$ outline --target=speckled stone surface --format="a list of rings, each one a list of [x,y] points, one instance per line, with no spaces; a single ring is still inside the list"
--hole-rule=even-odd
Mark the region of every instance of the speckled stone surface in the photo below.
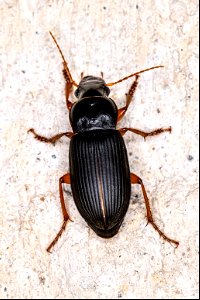
[[[0,299],[14,299],[65,299],[117,299],[198,299],[198,108],[198,1],[117,1],[76,1],[19,1],[0,1],[1,28],[0,33],[0,62],[1,66],[0,89],[0,231]],[[132,189],[131,203],[127,215],[118,235],[109,240],[100,239],[88,227],[80,216],[73,202],[70,187],[65,186],[65,200],[73,223],[68,224],[67,229],[55,247],[52,254],[48,254],[45,249],[54,237],[62,222],[58,190],[58,179],[69,170],[68,160],[69,140],[64,138],[54,146],[41,143],[26,133],[29,128],[34,127],[38,133],[48,136],[64,131],[71,130],[65,103],[61,58],[49,34],[49,29],[54,33],[63,51],[75,80],[79,81],[81,73],[99,75],[103,70],[105,81],[110,82],[142,69],[161,64],[166,67],[142,74],[134,99],[119,127],[129,126],[148,131],[159,127],[172,125],[172,134],[165,134],[145,140],[128,132],[125,136],[131,169],[143,179],[150,199],[155,219],[162,229],[171,237],[180,241],[178,249],[163,241],[150,225],[146,226],[145,207],[140,188],[135,185]],[[119,107],[124,105],[126,93],[132,81],[130,79],[112,88],[111,95]]]

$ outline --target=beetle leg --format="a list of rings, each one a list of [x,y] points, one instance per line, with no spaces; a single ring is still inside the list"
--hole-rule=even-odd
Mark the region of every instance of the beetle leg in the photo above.
[[[67,107],[70,113],[70,111],[74,103],[72,103],[69,99],[69,97],[72,92],[73,88],[73,84],[70,79],[68,75],[68,73],[66,69],[65,70],[65,66],[64,64],[63,74],[66,81],[65,91],[66,103]]]
[[[137,129],[131,128],[125,128],[127,127],[119,129],[119,133],[120,132],[122,136],[128,131],[130,131],[134,133],[144,137],[144,139],[149,136],[154,136],[159,134],[163,132],[170,132],[170,134],[172,130],[171,126],[166,128],[161,128],[154,130],[150,132],[145,132]]]
[[[54,239],[48,247],[47,250],[47,252],[50,252],[51,248],[56,244],[58,240],[61,236],[66,227],[67,221],[71,219],[70,218],[67,211],[64,200],[63,191],[62,185],[63,183],[70,184],[70,175],[71,174],[67,173],[59,179],[59,187],[60,199],[62,211],[63,217],[63,223],[60,230],[59,231]]]
[[[126,105],[123,107],[119,109],[118,108],[118,113],[117,122],[118,122],[122,119],[126,112],[133,98],[134,93],[136,89],[137,88],[139,75],[136,75],[136,77],[129,90],[127,94],[126,95]]]
[[[149,200],[147,196],[147,194],[143,183],[141,178],[136,175],[133,173],[130,174],[131,178],[131,183],[134,184],[140,184],[142,189],[143,194],[145,202],[147,214],[147,217],[148,223],[146,224],[150,223],[159,234],[161,236],[167,241],[170,243],[174,243],[178,248],[179,242],[170,238],[163,233],[159,228],[154,221],[151,210]]]
[[[76,133],[71,132],[67,132],[58,134],[50,138],[47,138],[43,136],[37,134],[33,128],[32,128],[28,130],[28,132],[32,132],[34,134],[34,138],[38,140],[43,142],[55,144],[55,142],[61,138],[61,137],[65,136],[69,138],[70,138]]]

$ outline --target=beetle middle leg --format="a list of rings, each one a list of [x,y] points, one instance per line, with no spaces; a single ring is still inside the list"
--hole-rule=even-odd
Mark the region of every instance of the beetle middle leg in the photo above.
[[[154,221],[151,210],[149,200],[147,196],[147,194],[143,183],[141,178],[136,175],[133,173],[131,173],[131,184],[140,184],[142,189],[142,192],[144,197],[146,208],[147,213],[147,217],[148,223],[150,223],[159,234],[159,235],[163,237],[163,239],[167,241],[176,245],[177,248],[179,244],[179,242],[175,240],[170,238],[163,233],[159,228]]]
[[[55,142],[61,138],[61,137],[65,136],[69,138],[70,138],[75,134],[72,132],[68,132],[60,133],[50,138],[45,137],[37,134],[33,128],[32,128],[28,130],[28,132],[32,132],[34,134],[34,138],[42,142],[50,143],[55,144]]]
[[[47,250],[47,252],[50,252],[51,248],[56,244],[58,240],[61,236],[66,227],[68,220],[70,220],[70,218],[66,208],[64,200],[62,184],[65,183],[65,184],[69,184],[71,183],[70,178],[70,173],[67,173],[59,179],[59,190],[61,206],[62,210],[63,218],[64,219],[61,228],[54,239],[48,247]]]
[[[127,127],[119,129],[119,133],[120,132],[122,136],[128,131],[130,131],[143,137],[144,137],[144,139],[149,136],[154,136],[162,133],[163,132],[170,132],[170,134],[172,130],[171,125],[170,127],[164,128],[160,128],[149,132],[145,132],[134,128],[127,128]]]

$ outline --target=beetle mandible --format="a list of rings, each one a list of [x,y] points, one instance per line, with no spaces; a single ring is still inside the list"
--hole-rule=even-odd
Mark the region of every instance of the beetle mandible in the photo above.
[[[124,219],[130,203],[131,184],[140,184],[145,201],[147,216],[147,220],[162,237],[167,241],[174,244],[178,247],[179,242],[170,238],[158,228],[154,220],[152,214],[149,201],[142,179],[135,174],[130,172],[125,144],[122,136],[128,131],[135,133],[145,138],[149,136],[154,136],[164,132],[171,132],[171,127],[157,129],[150,132],[146,132],[133,128],[126,128],[116,129],[117,124],[124,116],[131,102],[138,83],[139,74],[162,66],[157,66],[137,72],[112,83],[105,83],[103,77],[87,76],[83,77],[78,85],[73,79],[66,61],[62,52],[53,34],[50,33],[62,57],[64,68],[63,72],[66,83],[65,91],[66,97],[66,104],[69,111],[69,117],[73,132],[68,132],[60,133],[50,138],[45,137],[37,134],[33,128],[29,129],[28,132],[32,132],[35,138],[40,141],[54,144],[63,136],[70,138],[69,160],[70,172],[66,174],[59,179],[59,190],[61,206],[64,220],[61,228],[55,238],[48,247],[47,250],[49,253],[65,229],[66,225],[70,218],[65,205],[62,184],[71,184],[72,193],[76,205],[81,215],[98,236],[105,238],[110,238],[116,235]],[[118,109],[114,101],[108,97],[110,92],[109,86],[112,86],[134,76],[135,78],[126,96],[126,104],[122,108]],[[69,99],[73,86],[77,87],[75,94],[77,101],[73,104]]]

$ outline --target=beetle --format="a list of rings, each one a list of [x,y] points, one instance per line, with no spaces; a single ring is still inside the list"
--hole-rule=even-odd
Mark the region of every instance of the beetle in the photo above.
[[[147,214],[147,220],[164,239],[178,247],[179,242],[170,238],[164,233],[160,229],[156,224],[153,218],[148,197],[142,179],[135,174],[130,172],[126,147],[122,136],[128,131],[139,135],[145,138],[150,136],[154,136],[166,132],[171,132],[171,127],[157,129],[150,132],[146,132],[133,128],[126,128],[116,129],[117,124],[124,116],[133,98],[134,93],[138,84],[139,74],[162,66],[157,66],[137,72],[112,83],[106,83],[102,77],[88,76],[82,76],[80,83],[78,84],[73,80],[66,61],[60,47],[52,33],[50,33],[59,51],[63,61],[64,68],[63,72],[66,83],[65,91],[66,97],[66,105],[69,111],[69,118],[73,131],[60,133],[50,138],[38,135],[32,127],[28,132],[32,132],[35,138],[40,141],[54,144],[63,136],[70,138],[69,160],[70,172],[66,174],[59,179],[59,189],[60,199],[63,217],[63,223],[58,233],[47,249],[49,253],[64,231],[70,218],[65,205],[63,193],[63,184],[71,184],[73,197],[78,210],[89,226],[99,236],[103,238],[111,238],[117,234],[129,207],[131,191],[131,184],[140,184],[145,202]],[[135,78],[126,96],[126,105],[118,109],[116,104],[109,96],[110,91],[109,86],[112,86],[134,76]],[[72,91],[74,85],[76,87],[75,94],[77,101],[73,103],[68,99]]]

